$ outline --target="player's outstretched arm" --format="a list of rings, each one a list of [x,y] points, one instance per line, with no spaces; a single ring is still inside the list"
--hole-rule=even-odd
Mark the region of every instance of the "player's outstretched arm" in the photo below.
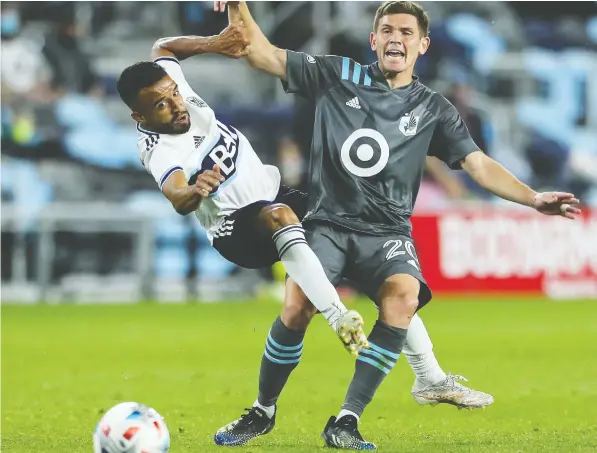
[[[483,187],[497,196],[535,209],[544,215],[558,215],[570,219],[574,219],[582,212],[576,206],[580,202],[573,194],[560,192],[551,192],[537,193],[523,183],[501,165],[482,152],[478,151],[470,154],[462,161],[462,168],[469,173],[474,180]]]
[[[252,16],[246,2],[228,1],[214,1],[214,10],[224,12],[227,5],[228,7],[228,15],[230,24],[236,23],[240,21],[244,24],[250,44],[247,60],[252,67],[256,68],[275,76],[282,80],[286,80],[287,52],[271,44],[259,27]]]
[[[224,181],[224,177],[221,175],[219,167],[215,165],[213,170],[208,170],[201,173],[198,177],[195,185],[188,185],[183,172],[179,171],[174,172],[166,181],[162,187],[162,192],[172,204],[177,213],[182,215],[186,215],[198,209],[202,201],[206,198]]]
[[[248,41],[244,25],[241,22],[237,21],[229,24],[219,35],[206,37],[196,36],[165,37],[158,40],[154,43],[151,54],[153,59],[166,56],[174,57],[179,60],[183,60],[192,56],[207,53],[215,53],[224,55],[233,58],[240,58],[248,54]]]

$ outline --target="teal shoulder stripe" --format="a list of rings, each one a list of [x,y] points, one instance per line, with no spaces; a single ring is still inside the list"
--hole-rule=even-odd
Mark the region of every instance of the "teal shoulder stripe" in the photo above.
[[[364,85],[367,86],[371,86],[372,81],[371,80],[371,79],[365,70]]]
[[[342,66],[342,79],[344,80],[348,80],[349,76],[349,70],[350,62],[349,58],[345,57],[343,57]]]
[[[361,66],[360,64],[355,62],[354,70],[352,79],[353,83],[358,84],[360,79],[361,71]]]

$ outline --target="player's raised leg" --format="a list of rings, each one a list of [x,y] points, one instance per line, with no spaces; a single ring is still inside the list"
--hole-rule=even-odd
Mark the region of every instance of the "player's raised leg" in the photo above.
[[[257,217],[264,228],[272,233],[272,238],[277,249],[281,260],[288,274],[300,287],[311,302],[322,314],[334,330],[349,352],[356,355],[362,347],[367,346],[367,340],[362,328],[363,320],[359,313],[353,310],[348,311],[341,301],[335,287],[329,280],[320,261],[307,242],[304,231],[294,211],[284,204],[273,204],[263,208]]]
[[[378,296],[380,315],[368,338],[370,349],[363,349],[356,362],[354,375],[349,387],[342,409],[337,417],[330,417],[322,436],[329,447],[360,450],[372,450],[376,448],[374,444],[363,439],[358,430],[358,421],[365,408],[372,399],[378,387],[394,366],[404,346],[410,322],[419,305],[420,282],[410,274],[396,274],[387,278],[380,288]]]
[[[307,326],[317,311],[305,296],[303,292],[296,283],[288,279],[286,286],[285,302],[281,316],[275,320],[268,334],[260,368],[258,397],[251,408],[238,419],[219,429],[213,438],[217,445],[234,446],[243,445],[253,438],[269,433],[275,425],[276,409],[276,403],[291,373],[299,363],[302,353],[304,336]]]
[[[457,382],[458,378],[466,380],[460,376],[446,375],[440,366],[433,351],[433,345],[423,322],[419,316],[415,315],[410,323],[403,352],[416,377],[412,390],[413,397],[420,405],[436,405],[442,403],[451,404],[460,408],[467,408],[471,409],[484,407],[493,403],[493,397],[486,393],[471,389]]]

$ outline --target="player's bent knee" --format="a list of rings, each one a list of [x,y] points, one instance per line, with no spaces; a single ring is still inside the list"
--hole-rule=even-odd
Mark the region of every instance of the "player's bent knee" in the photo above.
[[[378,297],[380,300],[387,299],[406,301],[414,298],[417,299],[420,289],[420,282],[413,276],[406,274],[398,274],[388,277],[382,285],[378,293]]]
[[[298,217],[290,207],[284,204],[275,204],[264,207],[260,212],[259,217],[262,221],[267,229],[273,233],[274,232],[286,226],[300,223]]]
[[[412,294],[408,294],[398,297],[387,297],[381,300],[381,309],[386,312],[397,313],[414,314],[419,306],[419,302],[418,295]]]
[[[393,325],[401,326],[414,315],[419,305],[419,301],[418,297],[420,288],[420,284],[418,280],[409,275],[404,275],[400,274],[389,277],[384,283],[380,289],[378,296],[381,318]]]
[[[291,330],[301,331],[302,330],[306,330],[311,320],[317,311],[313,308],[309,307],[304,307],[293,305],[285,305],[282,310],[281,319],[285,326]]]

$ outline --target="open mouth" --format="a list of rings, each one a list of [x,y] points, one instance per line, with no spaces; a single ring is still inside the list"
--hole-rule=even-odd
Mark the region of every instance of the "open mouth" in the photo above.
[[[189,114],[183,114],[179,116],[178,116],[175,121],[176,124],[185,124],[187,123],[189,118],[188,115]]]
[[[398,60],[403,59],[405,58],[405,54],[403,51],[399,50],[389,50],[385,52],[386,57],[387,57],[393,60]]]

